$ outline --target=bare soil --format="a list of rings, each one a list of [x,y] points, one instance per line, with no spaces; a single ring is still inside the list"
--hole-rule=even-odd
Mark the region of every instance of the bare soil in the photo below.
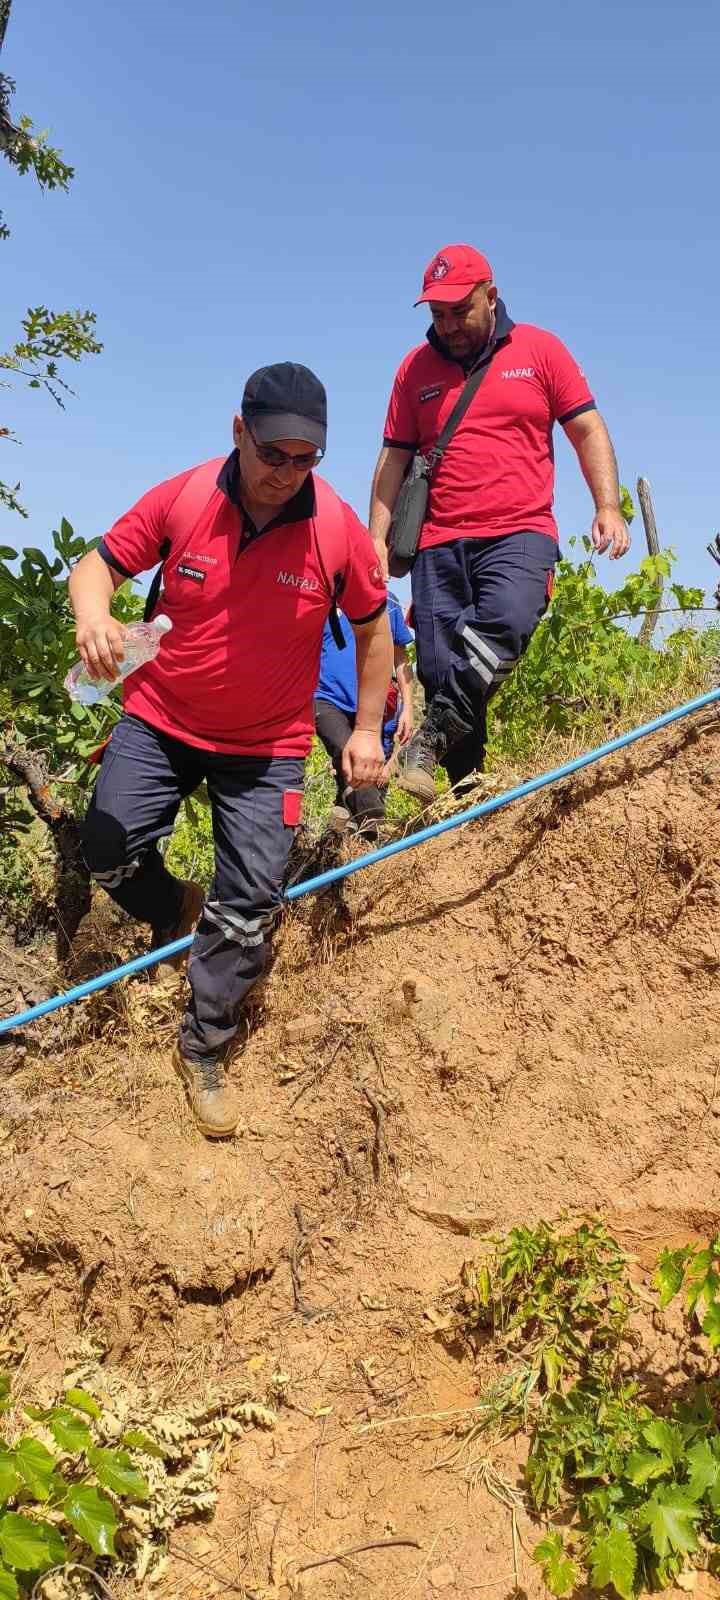
[[[317,1600],[378,1593],[390,1600],[542,1592],[529,1552],[537,1532],[520,1511],[514,1548],[509,1509],[483,1483],[481,1463],[453,1432],[479,1393],[471,1353],[442,1341],[428,1313],[446,1303],[479,1235],[543,1217],[599,1213],[634,1256],[641,1281],[664,1244],[707,1238],[719,1225],[720,725],[714,715],[643,744],[565,785],[351,879],[342,901],[307,902],[285,918],[271,981],[231,1067],[244,1096],[244,1127],[236,1141],[210,1145],[194,1131],[169,1063],[177,1006],[146,981],[57,1015],[3,1050],[0,1158],[4,1219],[0,1258],[15,1296],[2,1340],[23,1357],[24,1378],[60,1371],[69,1341],[88,1331],[102,1340],[108,1364],[147,1373],[168,1386],[199,1386],[248,1371],[284,1375],[285,1404],[275,1433],[250,1432],[233,1449],[214,1522],[178,1530],[168,1576],[152,1592],[164,1600],[226,1594]],[[692,1375],[699,1353],[661,1330],[650,1310],[639,1331],[638,1373],[648,1386],[667,1393]],[[113,943],[100,906],[85,929],[80,961]],[[493,1459],[507,1484],[519,1486],[520,1442]]]

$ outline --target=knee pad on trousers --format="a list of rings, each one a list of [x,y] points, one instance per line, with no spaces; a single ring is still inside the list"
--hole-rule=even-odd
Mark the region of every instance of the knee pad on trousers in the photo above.
[[[92,805],[81,825],[81,844],[83,860],[93,879],[108,889],[118,887],[123,881],[134,876],[140,868],[146,851],[137,849],[132,856],[128,851],[126,830],[113,818],[96,810]]]

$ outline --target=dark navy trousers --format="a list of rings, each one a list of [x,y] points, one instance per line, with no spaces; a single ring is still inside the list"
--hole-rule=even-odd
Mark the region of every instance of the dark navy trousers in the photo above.
[[[519,661],[549,603],[558,551],[554,540],[536,532],[520,531],[489,539],[459,539],[419,552],[412,569],[412,592],[418,675],[428,702],[449,703],[468,728],[468,734],[449,750],[444,764],[453,784],[482,765],[486,740],[486,705]]]
[[[215,874],[190,953],[188,973],[192,995],[180,1029],[182,1054],[196,1062],[213,1061],[223,1054],[237,1031],[243,1001],[268,964],[271,931],[282,897],[282,883],[295,828],[300,819],[304,764],[301,758],[245,757],[196,749],[130,716],[124,716],[115,728],[103,758],[92,801],[83,824],[83,849],[90,873],[128,914],[151,925],[156,943],[167,939],[183,904],[181,886],[165,867],[157,842],[170,835],[181,801],[206,780],[211,804],[215,855]]]

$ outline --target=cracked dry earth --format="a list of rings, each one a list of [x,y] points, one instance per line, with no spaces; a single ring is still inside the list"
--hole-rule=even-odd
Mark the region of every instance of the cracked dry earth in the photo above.
[[[248,1432],[227,1454],[215,1521],[179,1528],[168,1572],[152,1594],[186,1600],[220,1593],[315,1600],[378,1593],[390,1600],[541,1593],[529,1552],[537,1533],[522,1511],[514,1553],[509,1511],[464,1471],[453,1421],[477,1399],[478,1381],[468,1352],[442,1343],[427,1312],[446,1299],[481,1233],[564,1213],[599,1213],[648,1274],[662,1245],[706,1238],[718,1225],[720,885],[720,724],[709,716],[613,758],[584,777],[349,881],[344,903],[287,916],[264,1006],[232,1068],[244,1096],[244,1129],[236,1141],[211,1146],[195,1134],[168,1064],[173,1022],[146,983],[85,1011],[71,1039],[60,1022],[30,1035],[26,1053],[4,1053],[0,1161],[4,1222],[0,1255],[12,1297],[3,1337],[33,1374],[60,1371],[65,1345],[81,1331],[101,1341],[109,1368],[145,1373],[177,1392],[252,1373],[259,1381],[282,1373],[284,1401],[273,1433]],[[648,1318],[640,1370],[647,1382],[681,1379],[681,1353],[659,1341]],[[508,1443],[495,1462],[509,1483],[518,1484],[522,1448]],[[311,1563],[362,1545],[376,1547],[316,1566]]]

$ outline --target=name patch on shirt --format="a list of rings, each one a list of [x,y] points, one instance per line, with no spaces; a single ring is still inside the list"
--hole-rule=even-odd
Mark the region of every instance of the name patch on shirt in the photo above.
[[[179,563],[177,569],[178,574],[200,584],[204,583],[206,578],[206,573],[198,567],[192,566],[187,563]]]
[[[418,397],[420,403],[425,403],[435,398],[441,394],[443,386],[438,384],[420,391]]]

